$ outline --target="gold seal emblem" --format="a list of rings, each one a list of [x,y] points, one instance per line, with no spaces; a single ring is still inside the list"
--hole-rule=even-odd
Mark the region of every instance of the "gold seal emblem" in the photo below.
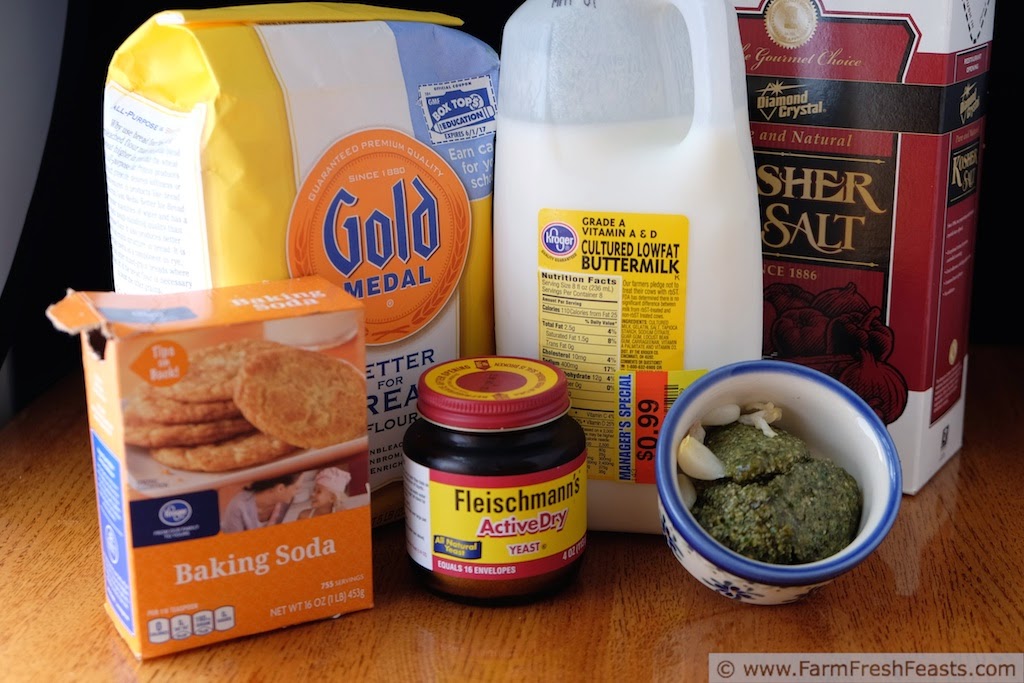
[[[765,24],[767,33],[773,42],[786,49],[792,49],[805,45],[815,33],[818,16],[811,0],[772,0],[765,13]]]

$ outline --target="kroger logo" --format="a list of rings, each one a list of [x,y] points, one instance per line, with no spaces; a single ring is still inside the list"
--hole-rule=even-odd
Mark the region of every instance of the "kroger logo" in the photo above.
[[[553,256],[566,257],[574,253],[579,243],[578,235],[572,227],[563,223],[551,223],[544,228],[541,238],[543,249]]]
[[[158,514],[161,521],[168,526],[180,526],[190,519],[193,511],[191,506],[187,501],[176,499],[168,502],[161,506]]]

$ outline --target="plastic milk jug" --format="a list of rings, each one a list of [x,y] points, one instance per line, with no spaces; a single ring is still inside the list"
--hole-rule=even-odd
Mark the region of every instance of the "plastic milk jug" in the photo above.
[[[742,57],[736,13],[725,0],[526,0],[505,24],[501,48],[495,160],[494,254],[496,347],[499,354],[540,358],[559,365],[569,377],[573,417],[585,428],[588,454],[588,525],[596,530],[660,533],[653,458],[660,426],[672,401],[689,383],[712,368],[735,361],[760,358],[762,341],[762,282],[759,218]]]

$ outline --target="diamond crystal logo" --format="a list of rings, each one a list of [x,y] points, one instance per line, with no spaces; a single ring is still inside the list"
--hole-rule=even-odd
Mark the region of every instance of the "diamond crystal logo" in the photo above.
[[[780,79],[767,84],[764,88],[756,92],[756,107],[768,122],[794,120],[800,117],[805,116],[824,113],[826,109],[823,101],[817,98],[811,99],[811,92],[807,86],[799,83],[787,84]]]

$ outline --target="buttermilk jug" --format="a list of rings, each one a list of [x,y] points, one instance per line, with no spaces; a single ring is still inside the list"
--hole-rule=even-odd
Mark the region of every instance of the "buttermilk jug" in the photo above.
[[[590,529],[660,533],[653,460],[660,425],[672,401],[686,385],[715,366],[760,357],[762,341],[762,282],[759,216],[742,55],[735,10],[724,0],[527,0],[512,15],[503,29],[495,150],[494,247],[496,346],[498,354],[538,358],[557,364],[569,378],[572,414],[587,434]]]

